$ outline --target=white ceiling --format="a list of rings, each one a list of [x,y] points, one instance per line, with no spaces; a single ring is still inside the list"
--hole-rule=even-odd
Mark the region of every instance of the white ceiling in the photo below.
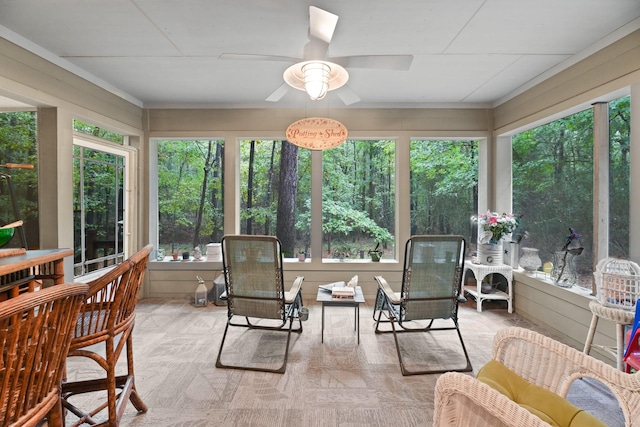
[[[144,107],[296,108],[326,105],[338,108],[344,107],[338,96],[330,92],[323,101],[310,101],[303,92],[291,90],[277,103],[266,102],[266,98],[283,83],[282,74],[289,64],[276,61],[235,61],[218,59],[221,53],[241,53],[300,57],[308,36],[308,5],[314,5],[338,15],[339,19],[329,50],[330,56],[391,54],[409,54],[415,56],[409,71],[351,69],[348,85],[362,100],[348,108],[376,107],[491,106],[498,103],[640,27],[640,0],[226,0],[0,0],[0,35]]]

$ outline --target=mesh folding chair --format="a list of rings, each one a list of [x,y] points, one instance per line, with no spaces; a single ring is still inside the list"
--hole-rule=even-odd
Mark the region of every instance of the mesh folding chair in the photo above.
[[[150,254],[154,245],[148,245],[99,278],[89,283],[89,292],[78,317],[68,357],[85,357],[94,361],[105,371],[104,376],[97,378],[81,378],[63,383],[63,406],[79,418],[72,426],[86,424],[115,427],[119,424],[127,402],[131,401],[138,412],[146,412],[147,408],[136,391],[133,358],[132,336],[135,320],[135,310]],[[75,395],[99,392],[94,396],[102,396],[106,391],[106,401],[95,408],[85,409],[73,404]],[[116,370],[117,363],[124,351],[126,355],[126,373],[117,375]],[[107,408],[107,418],[103,419],[101,412]]]
[[[64,364],[79,310],[89,287],[84,284],[61,284],[33,292],[29,292],[0,303],[0,345],[3,350],[0,354],[0,426],[40,426],[46,417],[48,426],[63,426],[63,418],[61,399],[61,383],[64,370]]]
[[[461,287],[465,247],[465,239],[460,236],[438,235],[419,235],[410,237],[406,244],[401,292],[394,292],[385,279],[381,276],[374,276],[379,285],[375,308],[376,324],[375,333],[393,333],[402,374],[409,375],[446,372],[451,371],[468,372],[473,369],[459,329],[458,320],[458,303],[466,301],[461,293]],[[455,368],[442,368],[427,370],[409,371],[405,365],[397,334],[401,332],[426,332],[456,330],[466,361],[466,366]],[[452,320],[453,325],[433,327],[436,319]],[[381,323],[391,323],[391,329],[380,329]]]
[[[301,288],[304,277],[298,275],[289,291],[284,291],[281,244],[277,238],[272,236],[229,235],[222,238],[222,250],[228,312],[228,319],[220,346],[215,367],[282,373],[286,370],[291,332],[302,333],[302,324],[298,313],[303,304],[301,292]],[[273,369],[251,366],[228,365],[222,362],[221,358],[229,326],[234,326],[275,331],[284,331],[288,333],[283,361],[281,367]],[[292,327],[297,318],[297,328]]]

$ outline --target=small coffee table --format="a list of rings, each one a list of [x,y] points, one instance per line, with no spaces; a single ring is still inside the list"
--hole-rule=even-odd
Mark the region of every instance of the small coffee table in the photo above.
[[[359,330],[359,305],[365,302],[364,296],[360,286],[356,286],[355,295],[354,299],[336,299],[332,297],[331,293],[318,287],[317,301],[322,303],[322,327],[321,342],[323,342],[324,328],[325,322],[324,320],[325,306],[355,307],[354,328],[357,332],[357,341],[359,345]]]

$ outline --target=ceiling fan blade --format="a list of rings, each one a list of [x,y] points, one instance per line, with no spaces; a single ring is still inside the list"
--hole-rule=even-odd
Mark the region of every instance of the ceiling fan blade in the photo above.
[[[300,61],[302,59],[292,57],[272,55],[252,54],[244,54],[226,53],[222,53],[219,57],[219,59],[224,60],[241,60],[264,61],[278,61],[291,63],[295,63]]]
[[[361,56],[332,57],[327,59],[346,68],[358,68],[381,69],[400,70],[404,71],[409,70],[413,59],[413,55],[363,55]]]
[[[266,98],[266,101],[273,102],[277,102],[289,91],[290,87],[287,83],[284,83],[278,87],[273,93]]]
[[[330,43],[338,20],[338,16],[327,11],[321,9],[314,6],[309,6],[309,34],[310,38],[318,39],[328,44]]]
[[[354,92],[352,88],[347,85],[342,86],[344,87],[339,88],[336,92],[338,96],[343,102],[347,106],[361,101],[361,98]]]

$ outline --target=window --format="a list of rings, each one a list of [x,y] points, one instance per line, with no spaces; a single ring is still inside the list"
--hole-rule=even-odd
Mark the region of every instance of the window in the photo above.
[[[157,144],[157,160],[158,176],[157,183],[158,205],[158,247],[164,249],[167,254],[175,252],[191,251],[199,245],[204,254],[204,246],[211,242],[219,242],[223,235],[223,212],[224,204],[223,193],[224,177],[223,168],[224,146],[223,140],[160,140]]]
[[[119,144],[120,145],[124,145],[124,136],[101,128],[78,120],[74,120],[74,129],[76,132],[80,132],[84,134],[89,135],[108,141]]]
[[[74,168],[73,172],[74,192],[74,273],[76,277],[104,267],[122,262],[124,255],[125,198],[124,197],[126,156],[115,152],[103,151],[100,146],[78,139],[74,139]]]
[[[477,213],[478,151],[478,142],[461,140],[412,140],[410,148],[411,222],[411,234],[457,234],[465,236],[468,245],[475,245],[477,228],[469,219]]]
[[[271,140],[245,140],[240,143],[240,161],[241,233],[257,235],[275,235],[280,239],[284,256],[290,258],[296,257],[298,253],[304,252],[308,254],[310,246],[310,230],[311,216],[310,212],[311,180],[311,151],[304,149],[300,149],[287,141]]]
[[[591,290],[593,269],[592,262],[593,199],[593,116],[591,110],[586,110],[516,135],[512,137],[513,161],[513,200],[514,212],[525,215],[521,222],[521,228],[529,232],[529,239],[522,242],[521,246],[538,248],[542,262],[552,261],[553,253],[561,250],[569,233],[570,227],[582,236],[581,240],[584,247],[582,254],[574,258],[574,265],[579,276],[578,284]]]
[[[609,228],[609,256],[627,258],[629,254],[629,220],[630,198],[629,188],[630,180],[630,97],[628,96],[609,102],[610,158],[609,213],[610,217]]]
[[[377,248],[383,251],[382,259],[395,259],[395,192],[396,188],[395,169],[395,140],[348,140],[336,148],[322,152],[323,175],[322,203],[323,209],[322,223],[323,237],[323,258],[350,259],[368,258],[368,251]]]
[[[39,243],[38,194],[37,153],[36,128],[36,112],[7,112],[0,114],[0,165],[4,165],[9,163],[33,165],[34,169],[10,169],[0,166],[0,173],[4,174],[9,176],[15,195],[18,212],[17,219],[13,207],[9,186],[9,180],[3,178],[0,182],[0,226],[4,225],[19,219],[24,221],[23,229],[29,248],[37,248]],[[11,241],[7,242],[8,247],[20,247],[21,243],[16,232]]]

